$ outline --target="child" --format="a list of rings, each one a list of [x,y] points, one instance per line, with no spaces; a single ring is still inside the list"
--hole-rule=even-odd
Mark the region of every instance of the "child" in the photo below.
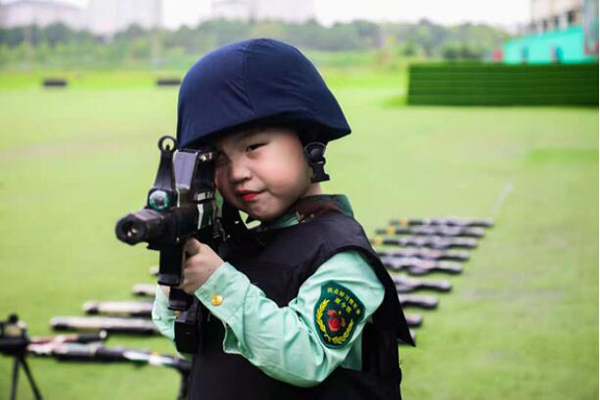
[[[215,253],[210,247],[191,238],[186,244],[187,258],[182,289],[198,298],[210,313],[200,322],[201,338],[198,353],[193,355],[190,398],[197,399],[343,399],[400,399],[397,339],[413,344],[392,282],[370,245],[360,225],[353,218],[349,202],[344,195],[324,195],[319,182],[329,178],[323,171],[325,144],[350,133],[350,129],[339,106],[312,64],[294,47],[270,39],[256,39],[225,46],[205,56],[188,72],[182,84],[179,97],[177,140],[179,148],[190,148],[209,142],[220,152],[216,164],[215,182],[226,203],[260,221],[261,225],[244,233],[232,234]],[[158,289],[152,317],[163,334],[173,339],[174,314],[167,309],[167,296]]]

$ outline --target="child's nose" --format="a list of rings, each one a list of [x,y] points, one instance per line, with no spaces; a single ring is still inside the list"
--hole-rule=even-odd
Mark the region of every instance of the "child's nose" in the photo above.
[[[247,180],[251,178],[251,172],[249,168],[242,162],[232,162],[230,170],[229,178],[232,183],[239,183]]]

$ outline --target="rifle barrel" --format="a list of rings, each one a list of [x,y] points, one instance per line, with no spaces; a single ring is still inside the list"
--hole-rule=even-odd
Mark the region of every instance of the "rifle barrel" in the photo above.
[[[170,367],[186,374],[190,372],[191,368],[191,362],[181,357],[173,355],[163,355],[143,350],[131,349],[116,347],[108,347],[98,344],[60,343],[47,343],[45,344],[30,344],[27,348],[28,353],[35,356],[52,357],[64,361],[114,362],[129,362],[137,364],[141,364]]]
[[[152,321],[144,319],[116,318],[117,317],[81,317],[59,316],[52,318],[50,323],[52,328],[59,331],[69,330],[95,332],[103,330],[112,333],[139,335],[155,335],[160,333]]]
[[[94,301],[89,301],[83,304],[84,311],[88,314],[94,315],[98,314],[111,316],[134,317],[150,317],[152,311],[153,303],[148,301],[104,301],[100,302]]]

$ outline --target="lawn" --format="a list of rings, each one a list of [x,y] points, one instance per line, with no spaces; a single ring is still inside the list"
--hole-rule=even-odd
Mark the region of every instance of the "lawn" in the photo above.
[[[418,348],[401,348],[404,375],[403,388],[406,399],[598,399],[598,108],[521,107],[479,108],[397,106],[406,86],[404,73],[327,70],[326,75],[353,128],[353,135],[328,146],[327,170],[333,179],[324,185],[327,192],[348,194],[358,218],[368,233],[399,216],[441,216],[494,217],[495,224],[460,276],[452,277],[453,292],[443,296],[437,311],[424,312],[425,323],[418,331]],[[114,238],[114,224],[119,217],[142,206],[155,174],[158,160],[157,137],[175,131],[177,89],[153,88],[151,75],[97,73],[76,75],[77,84],[62,90],[43,90],[38,84],[41,74],[4,74],[0,79],[0,194],[0,319],[15,311],[27,322],[32,336],[51,334],[47,321],[54,315],[80,315],[83,301],[128,299],[132,283],[153,282],[146,269],[156,263],[156,254],[143,248],[126,246]],[[53,360],[33,358],[29,362],[45,398],[174,399],[179,381],[176,372],[152,367],[59,363]],[[107,343],[172,353],[173,349],[167,340],[112,337]],[[10,358],[0,357],[0,397],[8,396],[10,384]],[[19,399],[31,398],[25,379],[21,377]]]

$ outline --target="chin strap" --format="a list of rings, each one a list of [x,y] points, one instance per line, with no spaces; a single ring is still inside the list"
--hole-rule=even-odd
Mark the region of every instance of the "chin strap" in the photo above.
[[[311,181],[314,183],[318,182],[327,181],[330,179],[329,175],[325,173],[324,166],[326,161],[324,155],[326,147],[325,143],[319,142],[312,142],[304,145],[304,152],[308,160],[309,164],[313,171],[313,175]]]
[[[223,200],[222,211],[222,221],[223,227],[227,235],[239,236],[249,232],[245,225],[242,221],[239,211],[234,207],[230,204]]]

